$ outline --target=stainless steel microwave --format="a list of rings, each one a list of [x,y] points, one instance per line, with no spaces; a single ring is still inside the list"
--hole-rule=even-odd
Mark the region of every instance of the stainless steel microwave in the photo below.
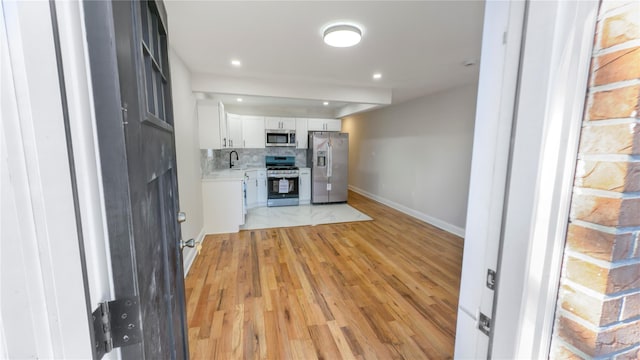
[[[269,129],[266,132],[266,146],[273,146],[296,147],[296,134],[295,130]]]

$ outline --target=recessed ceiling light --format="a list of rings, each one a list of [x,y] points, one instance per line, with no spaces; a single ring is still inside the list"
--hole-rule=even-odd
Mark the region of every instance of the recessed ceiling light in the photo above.
[[[233,59],[235,60],[231,60],[231,64],[236,67],[240,67],[241,66],[241,62],[239,60]]]
[[[237,98],[237,100],[236,98],[237,102],[241,102],[244,100],[241,98]]]
[[[377,79],[375,80],[381,79],[382,75],[381,73],[374,73],[372,77],[374,78],[372,79]]]
[[[324,31],[323,36],[324,42],[328,45],[335,47],[350,47],[355,45],[359,43],[361,39],[362,35],[362,31],[357,27],[353,25],[344,24],[330,26]]]
[[[328,106],[329,104],[329,102],[328,101],[324,101],[323,104],[324,106]]]

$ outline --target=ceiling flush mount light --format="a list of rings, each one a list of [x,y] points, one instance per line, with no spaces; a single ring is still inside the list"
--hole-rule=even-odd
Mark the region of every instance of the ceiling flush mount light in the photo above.
[[[323,36],[324,42],[328,45],[335,47],[350,47],[355,45],[359,43],[361,39],[362,35],[362,31],[357,27],[353,25],[344,24],[330,26],[324,30]]]
[[[239,60],[233,59],[235,60],[231,60],[231,65],[235,67],[239,67],[241,66],[241,62]]]
[[[237,102],[241,102],[244,100],[241,98],[237,98],[237,100],[236,98]]]
[[[324,106],[328,106],[329,104],[329,102],[328,101],[324,101],[323,104]]]
[[[381,73],[374,73],[372,77],[373,77],[373,79],[377,80],[381,79],[382,75]]]

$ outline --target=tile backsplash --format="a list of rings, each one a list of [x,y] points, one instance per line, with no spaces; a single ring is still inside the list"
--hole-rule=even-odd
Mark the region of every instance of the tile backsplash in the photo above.
[[[237,162],[234,154],[233,158],[235,166],[258,167],[265,167],[265,156],[269,155],[274,156],[296,156],[296,166],[301,167],[306,167],[306,149],[295,149],[283,147],[271,147],[263,149],[224,149],[220,150],[206,149],[201,149],[201,168],[203,176],[209,175],[216,170],[229,168],[229,155],[233,150],[237,151],[239,159]]]

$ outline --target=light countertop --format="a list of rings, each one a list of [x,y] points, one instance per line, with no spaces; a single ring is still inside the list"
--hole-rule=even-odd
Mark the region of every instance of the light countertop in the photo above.
[[[212,173],[202,176],[202,181],[243,181],[245,176],[245,171],[258,170],[267,170],[264,168],[251,168],[237,167],[239,168],[227,169],[222,169],[216,170]]]

